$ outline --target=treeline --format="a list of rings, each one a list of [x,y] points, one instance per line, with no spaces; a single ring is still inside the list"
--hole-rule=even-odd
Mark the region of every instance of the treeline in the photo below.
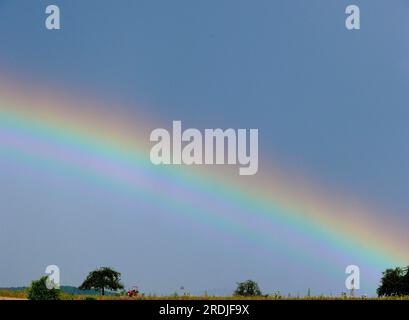
[[[60,298],[61,293],[67,293],[73,295],[111,295],[115,294],[124,295],[128,295],[129,297],[138,296],[139,291],[135,290],[131,290],[127,292],[123,291],[124,285],[120,282],[122,274],[108,267],[103,267],[90,272],[79,288],[68,286],[63,286],[58,289],[47,289],[46,285],[47,277],[43,276],[40,280],[32,282],[31,287],[27,289],[29,299],[36,300],[55,300]],[[398,267],[393,269],[388,269],[383,272],[380,284],[377,290],[378,297],[394,297],[409,296],[409,267],[403,268]],[[255,297],[261,297],[263,295],[257,283],[251,280],[237,283],[237,288],[233,294],[234,296]],[[20,291],[27,288],[14,288]],[[268,295],[263,296],[268,297]]]

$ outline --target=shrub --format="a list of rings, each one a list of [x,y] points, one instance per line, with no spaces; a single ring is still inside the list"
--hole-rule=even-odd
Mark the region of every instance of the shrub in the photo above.
[[[30,288],[28,290],[28,299],[33,300],[59,300],[60,298],[60,290],[56,289],[48,289],[46,285],[47,277],[45,276],[36,281],[32,281]]]
[[[261,296],[262,294],[256,281],[248,280],[240,283],[237,283],[237,288],[234,293],[235,296]]]

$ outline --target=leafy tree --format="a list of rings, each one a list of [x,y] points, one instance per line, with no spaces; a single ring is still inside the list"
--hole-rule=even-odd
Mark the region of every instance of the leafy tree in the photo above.
[[[383,276],[381,280],[381,283],[377,290],[378,296],[398,296],[409,295],[409,268],[400,268],[398,267],[394,269],[388,269],[383,272]]]
[[[60,290],[56,289],[48,289],[46,285],[47,280],[47,276],[44,276],[39,279],[40,280],[32,281],[30,288],[28,290],[28,299],[33,300],[59,300],[60,298]]]
[[[79,289],[84,290],[91,290],[89,289],[101,290],[101,294],[104,295],[105,293],[105,289],[114,290],[114,291],[125,288],[120,281],[121,274],[118,272],[108,267],[103,267],[89,273],[89,274],[85,280],[79,288]]]
[[[234,295],[239,296],[261,296],[262,294],[256,281],[248,280],[243,282],[237,283],[237,289],[235,290]]]

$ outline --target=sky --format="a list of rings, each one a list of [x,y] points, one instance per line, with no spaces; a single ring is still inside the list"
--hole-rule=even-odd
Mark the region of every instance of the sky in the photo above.
[[[344,197],[378,209],[382,213],[373,213],[369,220],[396,219],[404,231],[409,227],[408,196],[409,162],[408,136],[409,60],[409,4],[403,0],[272,1],[262,0],[155,1],[61,0],[44,1],[0,0],[0,85],[12,80],[24,86],[39,87],[42,95],[63,93],[72,97],[85,96],[110,102],[109,112],[121,114],[125,112],[148,114],[153,123],[147,127],[171,126],[172,120],[181,120],[183,125],[194,128],[259,128],[260,169],[256,177],[239,177],[241,184],[254,183],[271,167],[290,176],[301,177],[338,197]],[[79,285],[89,271],[96,267],[109,265],[121,271],[126,286],[138,285],[144,292],[171,293],[182,286],[195,293],[210,292],[228,294],[234,290],[235,283],[250,278],[258,281],[263,291],[305,294],[310,287],[314,293],[338,294],[344,290],[346,260],[324,274],[315,256],[301,246],[293,251],[306,256],[298,259],[279,250],[258,246],[243,235],[228,236],[209,225],[180,216],[174,216],[158,209],[139,195],[123,192],[101,179],[98,183],[77,172],[66,174],[56,165],[29,165],[23,160],[10,159],[2,151],[0,161],[0,286],[24,286],[43,273],[48,264],[58,264],[64,284]],[[350,31],[345,28],[345,7],[354,3],[361,8],[361,31]],[[57,4],[61,11],[61,30],[48,30],[44,27],[45,7],[50,4]],[[382,269],[371,270],[371,276],[365,276],[365,267],[362,271],[362,293],[373,294]],[[263,225],[256,219],[248,221],[256,232]],[[136,129],[142,121],[136,116],[132,120]],[[293,242],[295,235],[286,235],[284,241]],[[149,144],[149,130],[141,134]]]

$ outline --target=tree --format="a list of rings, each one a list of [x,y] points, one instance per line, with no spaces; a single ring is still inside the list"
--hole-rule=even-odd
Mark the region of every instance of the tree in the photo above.
[[[237,288],[234,293],[235,296],[261,296],[262,294],[256,281],[248,280],[240,283],[237,283]]]
[[[79,289],[84,290],[91,290],[89,289],[101,290],[101,294],[104,295],[105,293],[105,289],[107,289],[115,291],[124,288],[123,284],[120,281],[121,273],[118,272],[108,267],[103,267],[89,273],[89,274],[85,280],[79,288]]]
[[[60,290],[54,288],[52,289],[48,289],[46,284],[47,280],[47,276],[44,276],[39,279],[40,280],[32,281],[30,288],[28,290],[28,299],[33,300],[59,300],[60,298]]]
[[[394,269],[388,269],[383,272],[383,276],[381,280],[381,283],[377,290],[378,296],[398,296],[409,295],[409,267],[405,268],[400,268],[398,267]]]

